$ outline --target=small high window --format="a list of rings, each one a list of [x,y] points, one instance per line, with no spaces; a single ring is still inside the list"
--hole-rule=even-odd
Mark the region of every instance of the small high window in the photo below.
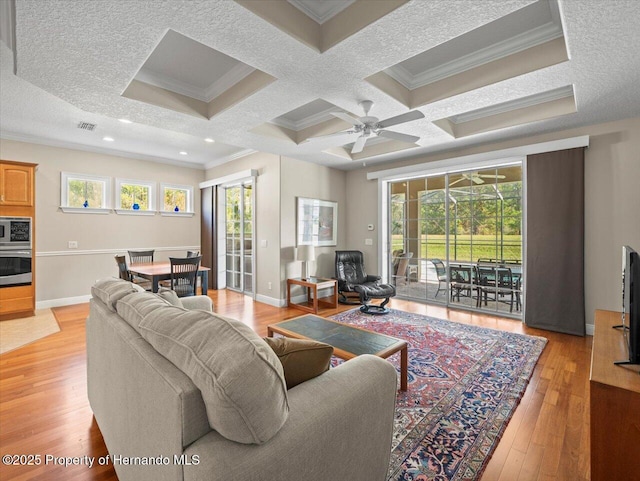
[[[65,212],[108,213],[110,209],[110,204],[111,178],[91,175],[62,172],[61,177],[61,209]]]
[[[161,211],[164,214],[174,214],[178,215],[187,214],[193,214],[194,210],[193,201],[193,191],[194,193],[193,186],[169,184],[161,184],[161,196],[163,205]]]
[[[117,179],[116,184],[116,212],[120,214],[142,214],[151,215],[155,214],[155,183],[143,181],[122,179]]]

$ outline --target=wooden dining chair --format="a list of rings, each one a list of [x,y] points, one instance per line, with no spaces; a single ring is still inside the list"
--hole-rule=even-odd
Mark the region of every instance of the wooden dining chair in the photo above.
[[[123,254],[122,256],[116,255],[115,260],[118,266],[119,274],[119,278],[132,282],[132,276],[126,265],[126,258]]]
[[[132,251],[128,251],[131,264],[153,262],[154,258],[154,250],[136,251]]]
[[[115,260],[118,266],[119,274],[120,278],[128,281],[138,285],[144,288],[145,290],[150,291],[152,290],[152,283],[148,280],[141,277],[135,276],[130,272],[127,266],[126,261],[126,257],[123,255],[116,255]]]
[[[170,257],[171,273],[171,289],[175,291],[178,297],[196,296],[196,281],[201,259],[201,256],[194,256],[196,257],[178,258]]]
[[[191,257],[195,257],[200,255],[200,252],[198,251],[187,251],[186,257],[188,258]]]

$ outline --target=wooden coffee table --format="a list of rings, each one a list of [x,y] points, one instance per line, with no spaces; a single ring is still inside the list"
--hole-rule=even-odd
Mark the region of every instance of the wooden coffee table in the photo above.
[[[334,347],[334,355],[347,361],[359,355],[368,354],[375,355],[384,359],[399,351],[401,352],[401,364],[400,383],[402,392],[407,390],[408,366],[408,350],[406,341],[364,329],[347,325],[318,316],[309,314],[267,326],[267,331],[269,338],[275,333],[288,337],[300,339],[309,339],[325,343]]]

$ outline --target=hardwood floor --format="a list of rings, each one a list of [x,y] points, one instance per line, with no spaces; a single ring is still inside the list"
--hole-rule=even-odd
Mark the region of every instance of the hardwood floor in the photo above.
[[[86,396],[86,362],[84,321],[88,313],[88,303],[54,309],[62,331],[0,357],[0,454],[30,454],[43,456],[40,466],[7,466],[0,463],[0,479],[21,481],[30,480],[80,480],[103,481],[117,479],[111,466],[62,466],[45,463],[45,455],[60,457],[92,457],[96,459],[107,454],[100,432],[95,423]],[[496,449],[483,476],[482,481],[577,481],[590,479],[589,456],[589,371],[592,337],[583,338],[531,329],[517,321],[394,299],[390,305],[395,308],[480,326],[547,337],[549,341],[539,361],[523,398]],[[209,291],[218,313],[241,320],[253,328],[260,336],[266,336],[266,325],[302,314],[299,310],[291,308],[274,308],[229,291]],[[327,316],[351,308],[339,305],[338,309],[325,309],[319,314]]]

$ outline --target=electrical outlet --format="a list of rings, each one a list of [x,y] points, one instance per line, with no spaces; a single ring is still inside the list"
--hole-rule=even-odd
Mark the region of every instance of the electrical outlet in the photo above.
[[[76,241],[68,241],[68,248],[71,249],[77,249],[78,247],[78,242]]]
[[[271,290],[272,290],[272,282],[268,282],[268,289]]]

